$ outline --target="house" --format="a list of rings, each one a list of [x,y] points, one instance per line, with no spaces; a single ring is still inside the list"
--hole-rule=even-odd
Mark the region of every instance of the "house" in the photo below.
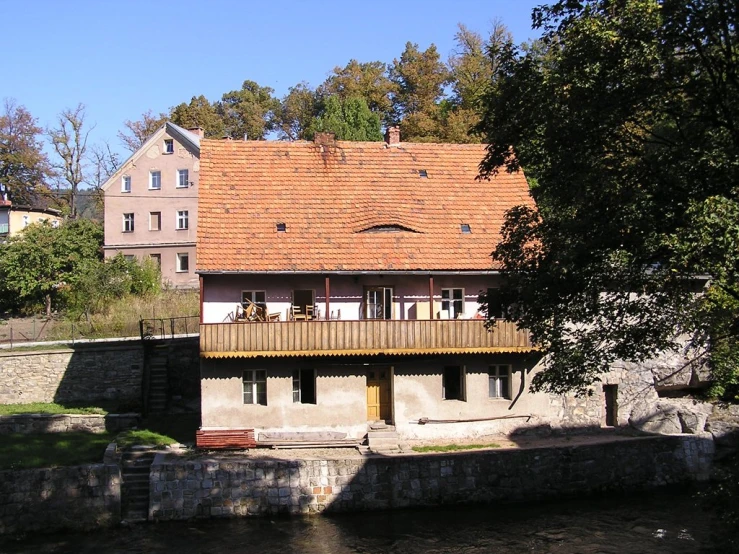
[[[105,234],[104,253],[107,258],[120,253],[127,257],[150,258],[160,264],[163,281],[177,288],[195,288],[199,285],[195,270],[195,257],[197,206],[197,188],[199,177],[200,140],[203,136],[203,130],[198,128],[187,130],[167,121],[101,186],[104,193]]]
[[[54,226],[58,226],[62,220],[62,215],[61,211],[55,209],[16,205],[13,204],[8,195],[4,190],[0,190],[0,242],[11,236],[16,235],[32,223],[37,223],[43,221],[48,221]]]
[[[527,333],[501,320],[491,333],[478,312],[478,293],[499,287],[501,275],[490,254],[498,241],[505,211],[515,205],[532,203],[524,173],[500,173],[487,180],[476,179],[485,145],[401,143],[397,128],[390,128],[384,142],[342,142],[320,133],[313,142],[202,141],[197,254],[202,306],[200,331],[202,434],[238,429],[254,429],[258,440],[278,437],[321,436],[363,438],[369,429],[392,425],[400,440],[482,436],[550,422],[578,412],[589,423],[600,424],[604,408],[562,402],[561,398],[527,391],[538,358]]]

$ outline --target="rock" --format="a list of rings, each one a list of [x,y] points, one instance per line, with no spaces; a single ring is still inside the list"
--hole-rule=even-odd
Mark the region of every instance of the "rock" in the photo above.
[[[710,419],[706,425],[706,429],[712,436],[717,446],[739,447],[739,422],[725,421]]]
[[[682,433],[697,434],[704,432],[707,419],[707,414],[684,409],[678,411],[678,416],[682,429]]]
[[[642,406],[640,410],[633,413],[629,419],[629,424],[636,429],[646,432],[666,435],[682,433],[683,427],[679,418],[678,411],[674,406],[658,403],[653,406]]]

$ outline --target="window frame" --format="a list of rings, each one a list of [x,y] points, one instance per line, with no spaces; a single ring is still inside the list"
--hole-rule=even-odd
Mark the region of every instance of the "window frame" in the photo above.
[[[512,388],[511,384],[512,378],[512,366],[509,364],[492,364],[488,366],[488,398],[495,400],[511,400],[512,396]],[[505,370],[505,375],[501,374],[501,370]]]
[[[174,140],[171,138],[165,138],[163,141],[163,154],[167,155],[171,155],[174,154]]]
[[[149,212],[149,231],[161,231],[162,227],[161,222],[162,222],[161,215],[161,211],[155,211],[153,212]],[[153,222],[153,217],[155,214],[157,215],[158,225],[155,229],[152,224]]]
[[[161,253],[151,253],[148,255],[149,259],[156,263],[160,270],[161,268]]]
[[[394,319],[394,287],[390,286],[366,286],[364,289],[363,300],[364,306],[362,312],[364,319],[381,320],[390,320]],[[376,302],[370,303],[370,292],[381,292],[382,296],[382,305]],[[381,306],[382,313],[381,317],[377,317],[377,306]],[[374,313],[371,310],[371,306],[375,306]]]
[[[135,229],[135,213],[122,213],[122,233],[133,233]]]
[[[189,210],[177,210],[176,213],[176,221],[175,230],[189,230]]]
[[[462,365],[457,366],[444,366],[442,370],[442,399],[446,401],[467,401],[466,372],[466,366]],[[456,397],[447,396],[449,389],[454,389],[450,385],[448,375],[449,370],[456,370],[458,373],[458,377],[459,385]]]
[[[315,369],[302,368],[304,369],[294,369],[292,372],[292,400],[294,404],[308,404],[317,405],[317,394],[316,385],[317,377]],[[309,380],[312,384],[304,387],[304,384]],[[312,391],[312,397],[306,393]],[[306,395],[308,399],[304,399]]]
[[[242,306],[247,299],[258,306],[264,309],[266,314],[267,309],[266,290],[253,289],[255,290],[241,290],[241,300]],[[257,297],[257,295],[263,295],[263,299],[261,302]]]
[[[465,289],[457,287],[453,288],[441,288],[441,312],[447,311],[449,314],[449,319],[458,319],[465,315]],[[455,291],[459,291],[460,297],[455,299],[454,295]],[[457,312],[456,306],[458,302],[461,310]],[[451,313],[451,308],[454,308],[454,314]],[[444,297],[446,292],[446,294],[451,295],[446,298]]]
[[[189,253],[187,252],[176,253],[176,273],[189,273]],[[182,259],[187,260],[187,266],[182,270]]]
[[[176,188],[180,188],[180,189],[189,187],[189,169],[176,169]],[[185,179],[184,184],[182,184],[182,179],[184,173]]]
[[[244,405],[267,406],[267,378],[265,369],[251,369],[247,370],[243,370],[242,377],[242,401]],[[262,384],[262,390],[260,391],[260,384]]]
[[[161,190],[161,170],[149,170],[149,190]],[[156,181],[156,187],[155,184],[155,179]],[[156,175],[156,180],[155,178]]]
[[[132,183],[132,179],[130,175],[123,175],[121,178],[121,192],[124,193],[131,193]]]

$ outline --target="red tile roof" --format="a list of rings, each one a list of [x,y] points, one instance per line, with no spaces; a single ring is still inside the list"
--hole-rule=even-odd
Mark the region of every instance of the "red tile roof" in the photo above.
[[[509,174],[503,171],[489,181],[476,179],[484,151],[484,145],[402,143],[388,148],[384,142],[341,142],[322,147],[311,142],[286,142],[203,140],[201,146],[198,223],[197,271],[289,271],[494,270],[490,254],[500,238],[499,232],[505,211],[517,204],[533,204],[523,173]],[[396,232],[372,232],[373,227],[401,228]],[[460,224],[470,224],[471,234],[461,233]],[[276,223],[286,223],[286,232],[277,232]],[[418,170],[426,170],[428,177],[421,177]]]

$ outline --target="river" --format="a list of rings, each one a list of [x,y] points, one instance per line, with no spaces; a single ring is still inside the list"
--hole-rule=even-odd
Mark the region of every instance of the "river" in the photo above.
[[[88,532],[30,536],[0,543],[0,553],[166,553],[182,554],[199,553],[322,554],[375,553],[432,554],[455,553],[517,553],[600,554],[717,552],[712,539],[712,513],[703,510],[693,491],[671,489],[646,494],[591,498],[529,505],[452,507],[287,519],[236,519],[135,525],[130,527]]]

